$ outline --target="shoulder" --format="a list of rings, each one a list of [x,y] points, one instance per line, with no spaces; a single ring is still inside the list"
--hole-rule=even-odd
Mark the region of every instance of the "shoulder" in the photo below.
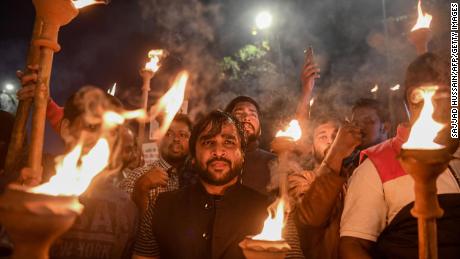
[[[263,149],[259,148],[257,148],[254,152],[256,155],[264,158],[268,160],[276,159],[277,158],[276,154],[273,153]]]
[[[347,195],[354,193],[358,194],[362,192],[366,193],[367,191],[371,190],[381,192],[383,184],[380,177],[377,169],[373,162],[369,159],[365,159],[355,170],[351,177],[349,178],[347,191]]]

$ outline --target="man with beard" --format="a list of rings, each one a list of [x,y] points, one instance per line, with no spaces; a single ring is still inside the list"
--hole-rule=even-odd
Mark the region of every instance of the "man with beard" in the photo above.
[[[186,159],[189,153],[189,148],[188,143],[192,126],[191,120],[185,115],[179,113],[173,120],[167,132],[160,143],[159,150],[159,159],[148,165],[132,170],[129,174],[127,178],[120,183],[120,187],[131,195],[134,201],[143,214],[150,203],[154,203],[159,193],[167,191],[172,191],[178,189],[180,184],[180,174],[183,168]]]
[[[270,182],[270,172],[269,163],[277,158],[274,154],[259,148],[259,138],[261,134],[260,117],[260,109],[258,103],[252,98],[245,96],[238,96],[229,103],[225,109],[226,112],[230,113],[238,119],[242,123],[247,139],[248,146],[247,148],[245,160],[241,177],[241,183],[264,194],[268,194],[267,186]]]
[[[306,171],[293,173],[288,176],[289,186],[289,193],[295,204],[295,210],[301,246],[306,258],[337,258],[338,250],[340,217],[343,205],[342,192],[350,170],[343,166],[344,161],[360,143],[361,139],[360,129],[351,123],[345,123],[339,128],[340,122],[336,117],[327,115],[311,121],[312,128],[312,168]]]
[[[199,182],[173,192],[164,193],[160,194],[154,207],[150,207],[144,218],[140,228],[133,258],[229,258],[233,259],[244,258],[242,251],[237,244],[248,235],[254,235],[261,231],[264,219],[267,215],[266,209],[269,204],[264,196],[253,190],[240,184],[238,180],[245,158],[246,142],[242,125],[228,113],[217,111],[213,111],[204,118],[194,127],[190,140],[190,152],[194,169],[199,178]]]
[[[410,127],[415,121],[423,106],[423,100],[417,98],[418,88],[425,86],[437,86],[438,88],[432,99],[434,108],[433,119],[441,123],[449,125],[450,120],[449,115],[450,105],[448,64],[432,53],[427,53],[420,56],[411,63],[406,71],[405,88],[405,100],[411,114],[409,124],[399,124],[396,137],[363,151],[362,156],[363,161],[352,176],[346,196],[344,209],[341,221],[340,234],[340,258],[416,258],[418,253],[417,221],[410,213],[414,199],[414,180],[403,169],[397,158],[403,143],[407,141],[410,131]],[[458,238],[460,234],[460,188],[458,180],[458,168],[452,163],[438,178],[436,184],[439,202],[444,211],[443,217],[437,219],[438,239],[438,250],[439,258],[457,258],[460,253],[460,243]],[[453,153],[458,147],[458,140],[454,141],[450,138],[450,127],[446,126],[438,134],[434,142],[444,145]]]

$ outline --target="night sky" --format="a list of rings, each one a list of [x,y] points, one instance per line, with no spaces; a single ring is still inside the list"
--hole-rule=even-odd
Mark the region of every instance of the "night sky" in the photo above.
[[[270,39],[277,39],[283,58],[284,77],[296,77],[300,72],[303,59],[303,49],[311,44],[314,48],[322,69],[321,78],[317,83],[317,92],[326,92],[331,96],[340,97],[339,104],[351,101],[357,96],[368,94],[368,90],[377,82],[387,88],[402,82],[404,68],[415,56],[415,52],[407,41],[407,34],[415,21],[417,1],[386,1],[387,31],[387,49],[384,44],[383,8],[381,0],[359,0],[347,1],[333,0],[311,1],[305,0],[265,1],[243,0],[168,0],[112,0],[109,5],[85,7],[71,23],[61,28],[59,42],[62,48],[54,57],[51,85],[51,95],[61,106],[70,94],[83,85],[95,85],[107,90],[116,81],[119,87],[117,95],[130,108],[136,107],[139,101],[141,81],[138,71],[145,64],[147,50],[155,48],[166,48],[171,54],[152,82],[152,96],[158,96],[162,94],[177,71],[183,68],[190,70],[194,77],[192,86],[197,94],[190,97],[198,102],[207,102],[211,108],[215,106],[207,92],[218,87],[216,65],[223,57],[231,54],[246,44],[254,43],[258,39],[250,34],[254,17],[259,10],[270,10],[274,15],[274,25],[270,33]],[[15,70],[24,68],[34,17],[34,9],[31,0],[2,0],[0,11],[0,87],[6,82],[18,83],[15,79]],[[425,8],[434,16],[433,29],[435,36],[430,48],[440,53],[448,49],[446,38],[448,14],[446,7],[450,1],[432,1],[424,1]],[[284,87],[286,92],[298,93],[300,87],[298,81],[293,85],[266,85],[259,89],[244,88],[229,93],[224,89],[217,90],[227,94],[223,100],[227,100],[237,94],[252,94],[269,89]],[[259,100],[268,106],[264,107],[267,112],[276,103]],[[54,143],[49,150],[55,152]],[[272,129],[264,131],[270,133]]]

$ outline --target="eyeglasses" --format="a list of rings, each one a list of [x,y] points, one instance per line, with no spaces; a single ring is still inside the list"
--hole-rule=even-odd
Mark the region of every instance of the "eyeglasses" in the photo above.
[[[166,135],[165,136],[169,138],[176,138],[176,137],[183,140],[184,139],[188,139],[190,136],[190,134],[185,132],[180,132],[176,133],[172,131],[167,131]]]

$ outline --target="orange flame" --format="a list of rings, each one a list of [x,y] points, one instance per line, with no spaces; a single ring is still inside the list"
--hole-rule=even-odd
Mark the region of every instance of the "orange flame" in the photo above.
[[[413,28],[410,30],[413,31],[423,28],[430,28],[430,24],[432,19],[432,16],[426,12],[424,15],[421,6],[421,1],[419,0],[418,5],[418,16],[417,21]]]
[[[117,83],[113,83],[115,84],[110,88],[107,90],[107,93],[113,96],[115,96],[116,91]]]
[[[390,88],[391,91],[396,91],[400,89],[400,85],[398,84],[396,85],[395,86]]]
[[[107,4],[106,1],[96,0],[74,0],[72,1],[75,7],[75,8],[80,9],[90,5],[99,4]]]
[[[40,193],[57,196],[59,195],[72,196],[79,195],[84,192],[89,185],[93,178],[107,166],[109,161],[110,150],[108,142],[106,138],[100,138],[96,144],[88,153],[88,154],[81,157],[81,164],[79,167],[78,162],[80,158],[82,149],[82,143],[78,144],[70,153],[66,155],[56,167],[56,176],[51,177],[50,181],[46,183],[33,188],[30,191],[34,193]]]
[[[257,240],[266,240],[270,241],[283,240],[282,232],[284,225],[284,206],[285,208],[284,200],[276,200],[271,206],[277,204],[276,212],[274,216],[269,208],[269,215],[265,221],[263,229],[261,233],[251,238]]]
[[[148,56],[150,59],[150,61],[145,64],[145,69],[154,72],[158,71],[158,70],[160,67],[160,60],[164,55],[165,53],[166,52],[161,49],[157,49],[159,50],[150,50],[148,54]]]
[[[280,130],[276,133],[276,137],[287,137],[291,138],[295,141],[296,141],[300,139],[302,134],[300,126],[298,121],[294,119],[295,120],[291,120],[287,129],[283,131],[284,130]]]
[[[120,114],[118,113],[109,111],[104,113],[103,117],[106,124],[106,127],[111,128],[111,127],[123,124],[126,120],[135,119],[143,120],[147,118],[147,117],[146,113],[144,109],[136,109],[138,110],[126,111]]]
[[[437,135],[437,134],[443,127],[443,125],[433,120],[432,116],[434,109],[432,101],[432,98],[435,93],[437,89],[437,86],[433,86],[427,87],[420,88],[422,96],[423,96],[424,104],[419,116],[414,124],[411,129],[409,138],[406,143],[403,144],[402,149],[430,149],[440,149],[444,147],[438,144],[433,141]]]
[[[108,138],[103,137],[99,138],[95,145],[86,155],[82,155],[82,149],[85,139],[83,135],[77,145],[66,155],[58,163],[56,167],[56,174],[46,183],[33,188],[30,191],[34,193],[41,193],[51,195],[55,195],[74,196],[82,194],[87,188],[94,177],[106,168],[109,163],[110,153],[110,147]],[[145,112],[142,110],[137,110],[133,111],[128,111],[120,114],[110,111],[103,113],[103,120],[104,122],[103,127],[104,133],[115,126],[123,124],[125,119],[144,116],[145,118]]]
[[[176,77],[174,82],[170,89],[163,95],[155,106],[151,108],[150,113],[150,117],[154,118],[163,111],[165,115],[160,128],[154,135],[154,139],[160,139],[166,132],[174,117],[181,107],[184,99],[185,91],[189,75],[187,71],[181,71]]]

